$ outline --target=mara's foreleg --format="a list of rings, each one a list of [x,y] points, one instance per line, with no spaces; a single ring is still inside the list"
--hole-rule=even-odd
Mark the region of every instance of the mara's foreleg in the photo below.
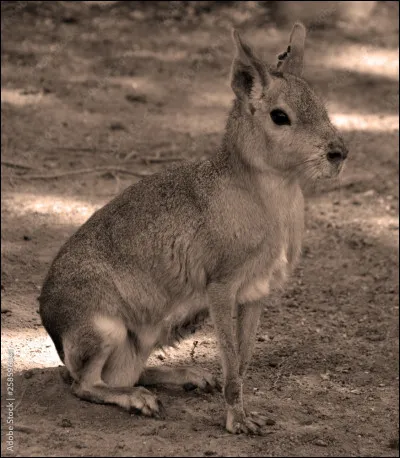
[[[263,421],[257,416],[246,416],[243,406],[242,389],[243,378],[240,373],[241,361],[237,341],[237,337],[234,332],[233,319],[233,311],[236,306],[234,296],[225,285],[214,284],[209,287],[210,311],[219,344],[224,378],[223,385],[223,392],[227,410],[226,425],[226,429],[232,433],[247,433],[260,434],[260,429],[263,425]]]
[[[254,349],[256,339],[256,335],[262,312],[264,306],[262,302],[257,301],[255,302],[247,303],[238,305],[237,312],[236,334],[239,356],[239,375],[243,383]],[[266,425],[267,417],[254,412],[249,414],[245,411],[246,415],[250,415],[252,420],[260,426]]]
[[[253,352],[256,339],[256,335],[263,308],[263,304],[258,301],[253,303],[238,304],[237,311],[237,319],[236,332],[239,355],[239,376],[243,379],[247,371]]]

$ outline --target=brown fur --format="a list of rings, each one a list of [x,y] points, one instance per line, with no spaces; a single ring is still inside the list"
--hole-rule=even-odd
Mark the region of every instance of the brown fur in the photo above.
[[[264,418],[245,414],[242,398],[242,384],[251,355],[263,301],[271,289],[282,286],[300,254],[303,228],[303,196],[301,185],[322,177],[337,176],[344,160],[334,163],[326,158],[329,151],[340,151],[343,160],[347,153],[342,141],[330,122],[323,105],[301,77],[302,59],[303,27],[297,24],[292,35],[293,62],[289,51],[278,73],[259,60],[248,45],[234,32],[237,54],[232,67],[232,88],[236,95],[220,150],[211,159],[187,165],[146,178],[129,188],[93,215],[63,246],[51,266],[40,295],[40,312],[43,323],[73,379],[73,391],[77,396],[96,402],[112,403],[150,415],[160,415],[160,406],[153,394],[136,384],[174,383],[197,386],[209,390],[219,385],[210,374],[191,368],[145,368],[146,360],[155,347],[173,344],[210,312],[219,342],[224,376],[223,386],[227,409],[227,429],[231,432],[259,432]],[[278,126],[271,120],[270,111],[277,108],[285,110],[292,125]],[[238,316],[235,331],[233,314]]]

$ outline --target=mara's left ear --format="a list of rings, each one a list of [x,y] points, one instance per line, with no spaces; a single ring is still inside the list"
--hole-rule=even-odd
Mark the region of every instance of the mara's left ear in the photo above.
[[[278,60],[277,68],[281,71],[290,73],[297,76],[301,76],[303,69],[304,48],[306,35],[306,30],[304,26],[300,23],[296,23],[293,27],[290,37],[290,42],[286,52],[283,53],[278,56]]]
[[[232,35],[236,50],[236,54],[232,64],[231,77],[231,87],[237,98],[243,102],[252,113],[253,111],[252,101],[261,97],[264,88],[268,85],[270,78],[266,69],[260,58],[254,52],[250,46],[242,39],[237,31],[233,28]]]

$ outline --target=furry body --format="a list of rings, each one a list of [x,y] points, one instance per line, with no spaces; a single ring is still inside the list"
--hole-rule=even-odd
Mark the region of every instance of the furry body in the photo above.
[[[154,348],[171,344],[193,330],[210,312],[219,343],[224,377],[223,388],[227,411],[226,429],[234,433],[257,433],[265,421],[263,416],[246,414],[243,406],[242,385],[251,356],[257,327],[265,300],[271,289],[282,286],[300,255],[304,220],[304,206],[301,182],[311,182],[317,178],[337,176],[348,151],[330,121],[322,103],[300,76],[305,32],[301,25],[296,25],[292,31],[290,51],[278,70],[272,70],[259,60],[234,31],[237,55],[233,63],[231,84],[236,97],[229,115],[221,148],[208,160],[189,164],[148,177],[131,186],[92,216],[63,246],[51,266],[40,296],[40,312],[42,320],[73,380],[73,391],[79,397],[95,402],[110,403],[148,415],[160,415],[161,407],[154,395],[140,385],[167,383],[196,386],[209,390],[219,385],[212,375],[194,368],[146,368],[146,361]]]

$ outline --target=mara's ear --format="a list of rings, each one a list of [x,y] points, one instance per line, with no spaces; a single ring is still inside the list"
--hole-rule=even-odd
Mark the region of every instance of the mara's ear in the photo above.
[[[269,76],[263,63],[255,54],[249,45],[244,42],[237,31],[233,28],[232,35],[236,50],[236,55],[233,61],[231,75],[231,87],[238,99],[248,104],[250,111],[255,112],[252,107],[251,100],[256,100],[261,97],[264,87],[268,85]]]
[[[278,57],[279,60],[277,66],[278,69],[283,72],[287,72],[297,76],[301,76],[303,69],[304,48],[306,35],[306,30],[304,26],[300,23],[296,23],[293,27],[290,37],[290,42],[286,52],[282,53]]]

